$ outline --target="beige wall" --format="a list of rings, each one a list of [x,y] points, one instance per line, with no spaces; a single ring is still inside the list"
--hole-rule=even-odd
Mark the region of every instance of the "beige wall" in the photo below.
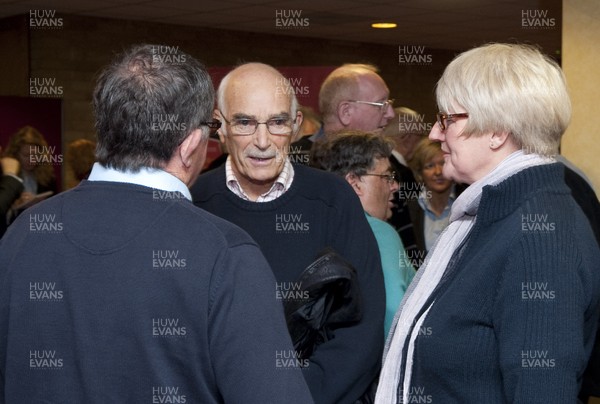
[[[597,194],[600,190],[600,79],[600,1],[594,0],[563,0],[563,17],[562,64],[569,85],[573,106],[573,116],[571,124],[563,137],[562,146],[562,154],[580,168],[592,181]]]

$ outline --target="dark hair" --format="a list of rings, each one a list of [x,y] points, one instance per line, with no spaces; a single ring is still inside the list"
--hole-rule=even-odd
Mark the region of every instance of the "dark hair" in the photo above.
[[[374,166],[376,159],[387,158],[391,155],[393,148],[393,143],[388,139],[380,135],[359,131],[343,131],[337,133],[333,139],[327,141],[321,145],[318,155],[318,163],[321,168],[341,176],[344,176],[350,173],[359,176],[366,174]]]
[[[160,167],[171,158],[177,147],[193,130],[200,127],[200,123],[211,118],[214,105],[214,91],[211,79],[202,64],[176,47],[146,44],[136,46],[122,54],[100,74],[93,97],[98,143],[96,151],[97,160],[103,165],[115,169],[137,171],[143,167]],[[208,130],[204,129],[204,136],[208,136]]]

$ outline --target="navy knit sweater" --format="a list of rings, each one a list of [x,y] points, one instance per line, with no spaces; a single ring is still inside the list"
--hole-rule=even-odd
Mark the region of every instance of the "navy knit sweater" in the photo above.
[[[302,404],[313,402],[299,367],[282,364],[280,358],[289,357],[293,349],[285,324],[281,304],[274,299],[275,279],[255,243],[242,230],[196,207],[181,195],[130,184],[106,182],[85,182],[73,190],[58,195],[24,212],[10,228],[0,245],[0,403],[99,403],[249,403],[290,402]]]
[[[564,183],[562,166],[556,164],[527,169],[509,178],[496,186],[484,188],[475,224],[463,249],[455,256],[434,295],[435,303],[429,312],[416,340],[410,395],[412,402],[453,403],[576,403],[579,383],[591,350],[600,312],[600,252],[589,224]]]
[[[316,403],[352,403],[361,395],[379,371],[383,344],[383,320],[385,308],[385,292],[378,248],[357,196],[344,180],[331,174],[305,166],[294,165],[295,175],[290,189],[274,201],[261,203],[246,201],[233,194],[226,186],[224,165],[201,176],[191,190],[195,204],[242,227],[256,240],[272,268],[278,283],[276,293],[283,299],[293,289],[300,274],[315,258],[318,252],[326,247],[331,247],[351,263],[357,270],[363,301],[363,319],[358,325],[338,329],[334,339],[319,346],[311,358],[309,365],[303,371]]]

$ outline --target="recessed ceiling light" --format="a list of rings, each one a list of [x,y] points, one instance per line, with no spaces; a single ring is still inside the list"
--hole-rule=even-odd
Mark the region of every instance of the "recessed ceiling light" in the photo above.
[[[379,23],[375,23],[371,24],[371,27],[374,28],[385,29],[394,28],[398,27],[396,23],[382,22]]]

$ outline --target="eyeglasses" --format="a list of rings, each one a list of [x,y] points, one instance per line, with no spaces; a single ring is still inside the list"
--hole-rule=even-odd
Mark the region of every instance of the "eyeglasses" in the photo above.
[[[215,120],[201,122],[200,125],[204,125],[209,127],[209,137],[213,137],[212,138],[216,137],[217,130],[221,128],[222,123],[218,120],[214,119]]]
[[[447,129],[449,120],[451,123],[454,119],[459,118],[465,118],[469,117],[469,113],[465,113],[447,114],[440,112],[436,114],[437,122],[439,125],[442,131],[444,131]]]
[[[229,121],[221,114],[226,123],[231,126],[231,135],[246,136],[252,135],[256,132],[258,125],[265,124],[269,132],[273,135],[290,135],[293,130],[293,123],[297,120],[288,117],[284,118],[272,118],[264,122],[259,122],[255,119],[245,118],[239,118]]]
[[[379,107],[381,111],[385,111],[388,107],[393,107],[394,99],[390,99],[382,102],[374,102],[355,100],[348,100],[348,102],[350,102],[364,104],[375,106]]]
[[[396,173],[394,172],[389,173],[391,174],[378,174],[370,173],[362,174],[362,176],[376,176],[381,178],[385,178],[386,182],[391,185],[392,184],[395,182],[397,182]]]

